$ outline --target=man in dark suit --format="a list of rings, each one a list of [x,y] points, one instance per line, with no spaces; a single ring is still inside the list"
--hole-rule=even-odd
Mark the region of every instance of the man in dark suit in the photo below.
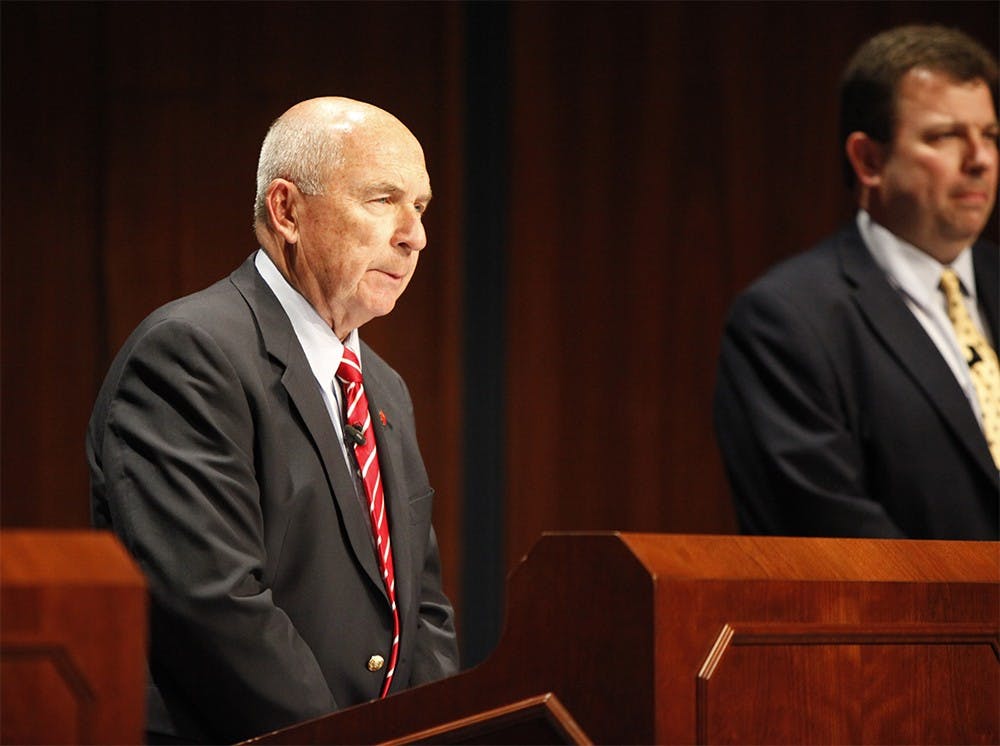
[[[369,320],[389,312],[409,281],[427,240],[420,220],[432,195],[421,146],[401,122],[378,108],[348,99],[322,98],[297,104],[272,125],[262,147],[257,177],[256,232],[261,247],[225,280],[156,310],[132,333],[110,369],[94,409],[87,437],[94,526],[116,532],[146,574],[151,594],[148,734],[151,742],[232,742],[455,673],[458,667],[452,606],[442,592],[437,544],[431,522],[432,490],[418,449],[411,401],[402,378],[359,339],[357,329]],[[347,360],[360,361],[361,387],[339,383]],[[373,509],[384,504],[388,524],[384,545]]]
[[[763,534],[971,539],[998,539],[999,399],[980,383],[995,374],[998,319],[998,248],[979,239],[994,206],[997,182],[996,61],[961,32],[937,27],[905,27],[882,33],[863,45],[846,68],[841,91],[841,130],[848,174],[856,189],[859,208],[855,221],[811,250],[774,268],[736,299],[724,332],[714,407],[715,427],[743,532]],[[955,308],[961,306],[979,341],[968,345],[948,303],[945,274],[957,279]]]

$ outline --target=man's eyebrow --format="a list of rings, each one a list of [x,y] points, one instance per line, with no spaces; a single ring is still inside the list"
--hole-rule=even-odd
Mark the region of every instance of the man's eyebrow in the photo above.
[[[401,187],[391,182],[376,182],[367,184],[363,187],[363,191],[367,194],[397,194],[402,191]]]
[[[397,184],[390,182],[377,182],[368,185],[363,191],[367,194],[386,194],[396,196],[406,191]],[[429,190],[427,193],[418,195],[415,201],[425,203],[429,202],[433,196]]]
[[[934,118],[929,117],[925,123],[926,129],[938,129],[957,128],[974,127],[981,128],[991,126],[992,122],[981,123],[975,122],[970,119],[959,118],[948,114],[942,114]]]

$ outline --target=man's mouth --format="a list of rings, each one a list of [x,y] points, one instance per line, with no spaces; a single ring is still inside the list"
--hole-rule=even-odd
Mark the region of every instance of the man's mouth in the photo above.
[[[953,193],[953,197],[958,201],[964,204],[973,205],[985,205],[989,203],[990,199],[989,192],[982,190],[970,189],[966,190],[962,189]]]

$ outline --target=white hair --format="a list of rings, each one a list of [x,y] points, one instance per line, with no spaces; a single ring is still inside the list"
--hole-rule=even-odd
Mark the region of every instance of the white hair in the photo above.
[[[266,200],[268,187],[274,179],[282,178],[292,182],[304,193],[310,195],[320,195],[333,169],[340,165],[342,158],[342,140],[328,124],[314,117],[296,116],[283,116],[275,121],[268,130],[261,148],[256,177],[256,192],[254,208],[255,224],[268,224],[268,214]]]

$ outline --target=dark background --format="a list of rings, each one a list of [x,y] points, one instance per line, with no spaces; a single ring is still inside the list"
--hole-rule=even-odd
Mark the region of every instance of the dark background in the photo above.
[[[721,323],[734,295],[765,268],[821,238],[852,214],[851,198],[842,185],[836,129],[836,83],[845,60],[866,37],[896,24],[933,21],[961,27],[997,51],[997,2],[603,3],[4,3],[0,6],[2,105],[2,417],[0,517],[4,526],[82,527],[88,524],[84,431],[97,388],[114,353],[137,322],[159,304],[219,280],[255,249],[251,217],[257,150],[270,121],[301,98],[335,93],[371,101],[398,115],[424,143],[436,197],[426,220],[430,241],[412,285],[392,315],[365,326],[363,336],[406,377],[415,401],[425,459],[437,491],[436,516],[448,590],[456,604],[467,665],[487,654],[502,626],[503,577],[544,530],[597,530],[726,533],[735,525],[709,418]]]

